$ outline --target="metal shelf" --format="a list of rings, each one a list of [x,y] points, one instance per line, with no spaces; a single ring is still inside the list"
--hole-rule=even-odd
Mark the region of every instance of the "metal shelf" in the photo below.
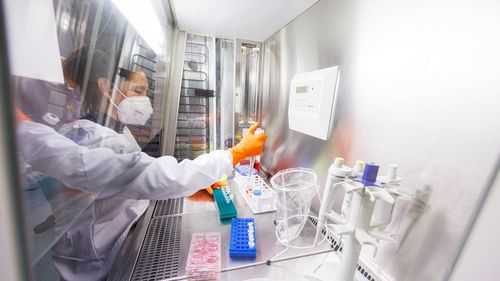
[[[174,155],[180,160],[187,158],[192,158],[210,150],[209,142],[210,136],[210,128],[209,123],[210,117],[209,98],[213,97],[214,93],[208,89],[209,85],[208,65],[209,63],[209,50],[207,41],[207,37],[194,36],[190,34],[186,43],[183,74],[180,97],[177,121],[177,130]],[[196,41],[191,41],[197,37]]]

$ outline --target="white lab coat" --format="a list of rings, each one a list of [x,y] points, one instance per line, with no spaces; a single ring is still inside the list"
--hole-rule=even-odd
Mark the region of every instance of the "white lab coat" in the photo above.
[[[201,156],[193,160],[185,160],[179,163],[175,158],[168,156],[153,158],[139,151],[128,151],[135,147],[125,140],[125,136],[90,121],[80,120],[72,123],[69,131],[67,127],[60,128],[65,134],[72,129],[83,130],[82,138],[78,140],[79,145],[51,128],[39,123],[25,121],[18,124],[18,134],[21,156],[34,171],[38,171],[57,179],[67,186],[95,194],[96,200],[80,217],[53,249],[53,255],[56,267],[63,280],[73,281],[88,280],[103,280],[111,268],[114,257],[121,246],[130,228],[146,210],[150,200],[156,200],[188,196],[220,179],[224,175],[230,175],[233,169],[231,154],[227,151],[215,151]]]

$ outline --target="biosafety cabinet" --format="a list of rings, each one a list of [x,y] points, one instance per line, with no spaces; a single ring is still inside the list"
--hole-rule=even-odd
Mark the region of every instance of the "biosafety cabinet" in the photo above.
[[[392,0],[383,2],[324,0],[146,0],[1,0],[0,80],[1,133],[0,241],[3,251],[0,268],[5,280],[273,280],[336,280],[350,257],[354,280],[473,280],[496,280],[499,230],[495,222],[498,183],[500,130],[498,119],[500,77],[497,66],[500,61],[498,32],[500,3],[458,3],[445,0],[415,4]],[[227,150],[237,144],[257,121],[268,137],[262,156],[247,160],[216,184],[226,187],[185,197],[174,195],[167,197],[116,196],[130,191],[124,176],[147,160],[167,156],[181,163],[217,150]],[[287,187],[278,190],[272,176],[289,175],[296,170],[312,176],[301,184],[309,187],[307,195],[294,196]],[[197,267],[194,247],[201,237],[217,237],[207,243],[217,261],[215,267]],[[248,218],[243,232],[245,243],[235,240],[237,230],[230,218]],[[130,204],[121,212],[102,201],[116,195],[115,204]],[[301,234],[283,239],[283,217],[291,218],[285,229]],[[102,152],[88,158],[75,157],[93,149]],[[305,221],[292,216],[307,209]],[[281,182],[298,180],[282,176]],[[293,203],[307,201],[306,208]],[[118,159],[136,159],[125,164]],[[242,253],[241,247],[256,250]],[[119,223],[126,216],[128,224]]]

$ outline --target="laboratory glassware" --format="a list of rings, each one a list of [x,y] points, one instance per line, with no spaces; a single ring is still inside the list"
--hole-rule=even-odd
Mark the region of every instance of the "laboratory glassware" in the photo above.
[[[275,201],[276,213],[275,218],[277,240],[284,245],[294,247],[294,240],[300,236],[309,218],[309,214],[311,202],[317,191],[318,184],[317,181],[317,176],[312,170],[303,168],[294,168],[280,171],[271,178],[271,185],[276,194]]]

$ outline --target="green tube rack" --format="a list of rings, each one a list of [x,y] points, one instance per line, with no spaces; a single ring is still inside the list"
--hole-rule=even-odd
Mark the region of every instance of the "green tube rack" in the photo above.
[[[237,217],[237,211],[229,192],[226,188],[222,188],[218,189],[214,189],[213,194],[216,206],[218,210],[220,222],[224,224],[229,224],[233,218]]]

